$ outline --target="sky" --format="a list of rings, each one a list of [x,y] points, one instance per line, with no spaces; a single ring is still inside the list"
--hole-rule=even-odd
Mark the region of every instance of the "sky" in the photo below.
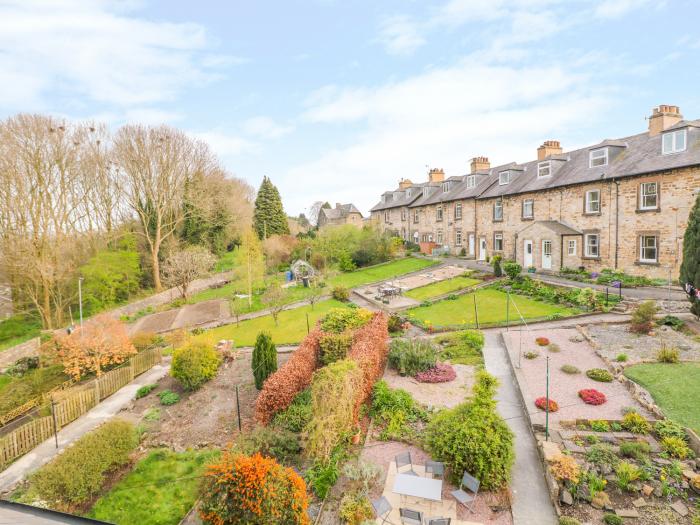
[[[403,177],[419,183],[427,178],[428,168],[443,168],[448,176],[467,173],[471,157],[486,155],[493,165],[532,160],[543,140],[558,139],[566,150],[645,131],[652,108],[660,104],[678,105],[686,118],[700,119],[700,2],[689,0],[459,0],[424,1],[298,0],[215,1],[207,0],[0,0],[0,118],[27,111],[74,119],[103,121],[114,129],[125,123],[169,124],[209,143],[229,172],[257,187],[265,174],[279,187],[287,214],[297,215],[317,200],[355,204],[365,213]]]

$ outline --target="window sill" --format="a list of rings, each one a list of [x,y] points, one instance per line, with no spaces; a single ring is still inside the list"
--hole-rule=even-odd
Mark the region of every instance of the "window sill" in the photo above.
[[[644,213],[655,212],[659,212],[661,211],[660,208],[656,207],[658,208],[651,208],[645,209],[639,208],[634,211],[637,213]]]
[[[660,266],[660,263],[657,261],[645,261],[637,260],[633,263],[636,265],[643,266]]]
[[[583,212],[583,215],[586,216],[599,216],[602,214],[599,210],[598,212]]]
[[[591,256],[583,255],[581,258],[585,260],[600,260],[600,256]]]
[[[503,222],[503,219],[493,219],[493,222],[497,222],[499,223]]]
[[[533,221],[534,219],[534,217],[521,217],[521,220],[524,221]]]

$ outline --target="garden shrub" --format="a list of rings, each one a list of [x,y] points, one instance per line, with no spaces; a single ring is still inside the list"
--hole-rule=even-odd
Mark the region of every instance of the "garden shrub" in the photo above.
[[[402,389],[391,389],[384,380],[380,380],[374,385],[370,415],[385,427],[380,434],[380,440],[394,439],[396,440],[407,439],[409,430],[408,423],[427,418],[426,414],[416,403],[410,394]]]
[[[498,255],[494,255],[492,259],[492,264],[494,272],[495,277],[501,277],[503,274],[501,264],[502,256]]]
[[[317,461],[305,474],[308,481],[317,497],[324,500],[340,476],[340,472],[338,467],[339,459],[333,454],[328,461]]]
[[[640,434],[648,434],[651,430],[651,424],[641,415],[635,412],[630,412],[623,417],[621,424],[622,428],[630,432]]]
[[[164,343],[163,337],[159,335],[152,332],[139,332],[134,335],[130,337],[131,342],[138,352],[158,346]]]
[[[275,345],[272,340],[271,336],[265,332],[260,332],[257,336],[253,351],[251,364],[253,371],[256,389],[261,390],[266,379],[277,370],[277,350]]]
[[[389,354],[388,358],[389,366],[394,369],[402,376],[415,376],[418,372],[422,372],[435,367],[437,360],[438,349],[431,341],[422,339],[396,339],[391,342]]]
[[[643,334],[648,334],[653,327],[654,317],[658,310],[657,304],[653,301],[645,301],[637,306],[632,313],[630,324],[630,330],[636,333]]]
[[[314,375],[311,387],[312,416],[307,427],[306,436],[306,451],[310,457],[322,461],[328,460],[334,448],[350,436],[355,420],[354,415],[356,396],[362,381],[362,373],[355,361],[347,359],[330,364],[318,370]]]
[[[559,518],[559,525],[581,525],[581,523],[578,519],[571,517],[563,516]]]
[[[610,432],[610,426],[608,422],[604,420],[592,420],[588,422],[592,431],[599,432]]]
[[[622,490],[631,490],[632,488],[631,484],[636,481],[639,480],[642,475],[641,469],[636,465],[627,461],[621,461],[615,466],[614,470],[616,475],[616,485]]]
[[[623,353],[621,353],[616,356],[616,361],[619,362],[625,362],[629,359],[628,358],[627,354]]]
[[[332,298],[338,301],[344,302],[348,301],[350,296],[350,292],[348,288],[343,286],[335,286],[332,290]]]
[[[320,332],[319,328],[314,328],[307,336],[285,364],[267,378],[256,400],[255,409],[255,419],[262,424],[267,424],[276,413],[287,408],[299,393],[310,385],[314,371],[318,366],[320,350],[319,346]]]
[[[159,386],[156,384],[148,384],[150,385],[145,385],[139,388],[136,393],[135,395],[135,399],[139,399],[144,397],[150,393],[152,391]]]
[[[558,455],[551,460],[550,469],[553,475],[557,480],[569,482],[571,484],[575,485],[579,482],[581,474],[581,469],[577,462],[573,457],[566,455]]]
[[[422,372],[417,373],[415,376],[416,380],[423,383],[440,383],[452,381],[456,378],[456,373],[454,369],[450,364],[444,363],[438,363],[434,367]]]
[[[478,330],[464,330],[438,336],[434,341],[441,347],[439,357],[442,359],[450,360],[453,364],[477,365],[483,363],[482,351],[484,344],[484,337],[482,332]]]
[[[547,346],[550,344],[550,340],[546,337],[537,337],[535,340],[536,344],[539,346]]]
[[[612,382],[614,378],[612,374],[607,370],[600,368],[595,368],[593,369],[589,369],[586,373],[587,377],[596,381],[603,382]]]
[[[347,331],[339,334],[333,333],[323,334],[320,339],[320,358],[323,365],[327,365],[334,362],[345,358],[351,346],[353,335],[351,331]]]
[[[661,447],[665,453],[670,457],[682,460],[693,456],[692,450],[688,446],[684,440],[676,437],[668,436],[661,439]]]
[[[560,346],[554,343],[550,343],[551,344],[547,345],[547,348],[549,352],[557,353],[561,351]]]
[[[281,463],[288,463],[298,456],[301,450],[301,445],[298,435],[285,429],[272,427],[256,426],[252,430],[241,433],[234,445],[235,450],[245,455],[249,456],[257,453],[265,457],[270,457],[275,459]]]
[[[663,420],[658,420],[653,427],[656,432],[662,439],[666,437],[675,437],[686,441],[688,438],[683,426],[669,419],[665,419]]]
[[[390,314],[388,320],[388,329],[390,333],[397,333],[401,332],[404,328],[404,321],[399,316],[395,314]]]
[[[623,525],[623,519],[619,516],[615,514],[607,513],[603,516],[603,522],[607,525]]]
[[[164,390],[158,394],[158,396],[162,405],[169,406],[173,405],[180,401],[180,395],[170,390]]]
[[[366,324],[372,317],[372,312],[364,309],[357,308],[353,309],[343,308],[333,308],[327,313],[321,321],[321,329],[325,332],[338,334],[350,329],[358,328]]]
[[[537,352],[533,351],[529,351],[523,354],[526,359],[531,360],[536,359],[539,355]]]
[[[341,498],[339,509],[339,515],[343,522],[349,525],[361,525],[367,520],[374,518],[374,510],[369,499],[364,494],[358,493],[347,493]]]
[[[607,400],[605,395],[601,392],[594,389],[583,389],[578,392],[578,396],[582,399],[584,403],[595,406],[604,404]]]
[[[175,379],[179,381],[185,390],[193,391],[199,389],[206,382],[212,379],[216,375],[221,359],[216,349],[205,343],[197,342],[193,342],[185,346],[179,348],[174,351],[171,366],[171,374]]]
[[[619,459],[613,448],[608,444],[602,443],[591,446],[586,455],[587,461],[599,467],[605,465],[613,467],[619,462]]]
[[[371,487],[379,478],[382,473],[382,468],[376,464],[359,460],[347,463],[343,466],[343,473],[346,478],[353,483],[354,489],[365,494],[369,493]]]
[[[128,463],[130,454],[138,444],[137,434],[132,424],[122,420],[112,420],[80,438],[71,446],[46,465],[29,477],[29,492],[40,499],[50,503],[53,508],[67,510],[86,501],[100,492],[108,473]]]
[[[566,373],[571,375],[580,373],[580,370],[576,367],[567,363],[560,368],[562,372]]]
[[[498,383],[497,379],[481,370],[477,375],[472,398],[454,408],[442,410],[433,417],[425,430],[425,442],[429,452],[434,459],[445,462],[449,468],[452,481],[458,484],[463,472],[467,471],[480,480],[484,490],[491,490],[505,486],[509,480],[514,458],[513,434],[496,409],[494,397]]]
[[[257,454],[247,456],[226,451],[218,462],[208,466],[205,477],[200,515],[205,524],[216,525],[228,524],[233,525],[269,525],[273,523],[283,523],[291,525],[308,525],[310,521],[307,514],[308,498],[304,481],[294,470],[282,466],[273,459]]]
[[[647,459],[650,452],[650,445],[645,441],[626,442],[620,443],[620,454],[624,457],[634,459],[641,462],[645,461]]]
[[[512,261],[508,261],[503,264],[503,269],[505,273],[511,280],[515,280],[519,278],[522,271],[522,267],[517,263]]]
[[[535,406],[543,411],[547,409],[547,397],[540,397],[535,400]],[[559,407],[557,402],[550,398],[549,401],[549,412],[557,412]]]
[[[671,348],[664,345],[658,350],[656,358],[658,362],[663,363],[678,363],[680,356],[680,351],[676,348]]]
[[[6,374],[13,377],[22,377],[30,371],[38,368],[40,359],[39,360],[39,356],[26,356],[28,357],[23,357],[17,360],[10,366],[5,370]]]
[[[292,432],[301,432],[311,419],[311,393],[309,387],[298,394],[287,408],[279,412],[274,416],[273,421],[274,425]]]
[[[675,316],[671,315],[667,315],[657,321],[657,324],[661,326],[669,326],[673,328],[673,329],[677,331],[681,329],[685,326],[685,322],[679,318]]]

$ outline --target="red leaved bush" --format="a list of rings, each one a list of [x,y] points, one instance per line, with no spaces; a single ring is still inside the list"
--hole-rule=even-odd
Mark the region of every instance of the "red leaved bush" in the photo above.
[[[535,400],[535,404],[538,408],[542,410],[546,410],[547,405],[547,401],[546,397],[540,397]],[[557,402],[552,399],[549,399],[549,412],[554,412],[558,411],[558,406]]]
[[[420,372],[415,375],[415,379],[424,383],[437,383],[448,382],[456,379],[456,373],[453,367],[447,363],[437,363],[434,367],[422,372]]]
[[[601,405],[607,401],[606,396],[601,392],[594,389],[583,389],[578,392],[579,397],[587,404],[592,405]]]
[[[388,352],[388,317],[383,313],[376,313],[368,323],[356,331],[347,357],[357,362],[363,374],[362,386],[358,393],[355,406],[354,417],[356,423],[358,419],[360,406],[370,398],[375,382],[382,377],[386,363]]]
[[[318,325],[310,332],[283,366],[267,378],[261,391],[256,401],[255,410],[255,419],[262,424],[267,424],[276,413],[287,408],[294,401],[295,396],[311,384],[312,376],[319,363],[320,347],[319,343],[321,331]]]
[[[546,346],[550,344],[550,340],[548,338],[544,337],[537,337],[535,340],[536,344],[540,346]]]

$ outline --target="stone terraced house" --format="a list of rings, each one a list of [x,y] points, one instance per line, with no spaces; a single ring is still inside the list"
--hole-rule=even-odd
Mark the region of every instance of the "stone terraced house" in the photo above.
[[[382,194],[381,201],[370,210],[373,223],[409,241],[419,243],[423,252],[438,250],[482,260],[497,254],[539,271],[557,271],[563,267],[588,269],[617,268],[631,274],[660,278],[677,278],[682,256],[682,243],[689,213],[700,189],[700,120],[684,121],[677,106],[662,105],[654,109],[646,132],[621,139],[609,140],[565,153],[557,140],[545,141],[537,150],[537,160],[491,167],[487,157],[472,158],[469,174],[446,177],[442,169],[430,169],[427,182],[415,184],[402,178],[397,189]]]
[[[325,226],[333,226],[349,224],[359,227],[363,227],[363,216],[357,207],[353,203],[345,204],[337,203],[335,208],[323,207],[319,212],[318,223],[318,227],[321,228]]]

